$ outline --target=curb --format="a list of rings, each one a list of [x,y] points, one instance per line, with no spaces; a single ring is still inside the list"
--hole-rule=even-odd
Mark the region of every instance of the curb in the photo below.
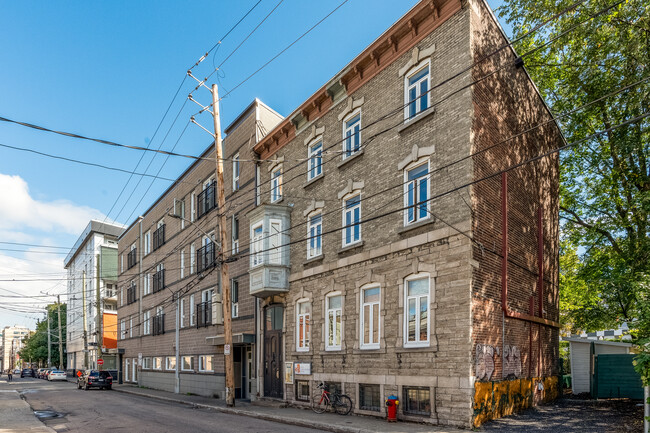
[[[374,431],[361,428],[334,425],[322,422],[306,421],[294,418],[290,418],[274,415],[260,413],[253,411],[215,406],[166,397],[137,392],[125,389],[113,388],[113,390],[124,393],[153,399],[168,402],[179,403],[198,408],[209,409],[228,414],[243,416],[285,424],[303,427],[318,429],[335,433],[372,433]]]

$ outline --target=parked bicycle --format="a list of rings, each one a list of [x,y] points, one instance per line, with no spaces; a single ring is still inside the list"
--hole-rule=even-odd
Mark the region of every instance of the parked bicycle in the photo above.
[[[322,390],[321,394],[313,397],[312,404],[312,410],[316,413],[322,413],[326,411],[330,411],[333,407],[337,414],[344,415],[349,414],[352,408],[352,402],[349,396],[335,392],[330,392],[327,385],[322,382],[321,381],[317,388]]]

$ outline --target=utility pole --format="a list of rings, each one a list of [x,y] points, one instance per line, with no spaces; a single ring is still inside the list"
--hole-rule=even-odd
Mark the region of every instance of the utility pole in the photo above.
[[[212,84],[213,113],[215,142],[218,205],[220,222],[220,243],[222,251],[222,257],[220,263],[222,288],[225,344],[224,349],[225,365],[226,403],[229,408],[235,406],[234,391],[234,367],[232,349],[231,304],[230,283],[228,271],[228,264],[225,260],[225,255],[228,250],[226,231],[225,194],[223,174],[223,156],[222,141],[220,131],[220,116],[219,109],[218,88],[216,84]]]
[[[83,319],[83,330],[84,352],[84,370],[89,368],[88,352],[87,319],[86,296],[86,272],[84,269],[83,274],[82,281],[82,297]]]
[[[60,305],[61,307],[60,299],[60,295],[57,295],[58,320],[58,328],[59,350],[59,370],[63,370],[63,356],[62,335],[61,316],[61,312]]]
[[[48,350],[48,355],[47,364],[48,368],[51,367],[51,340],[50,331],[51,327],[50,326],[50,312],[49,307],[46,307],[47,321],[47,330]]]
[[[96,300],[97,304],[96,313],[97,318],[96,321],[96,332],[97,354],[97,359],[102,359],[102,349],[103,339],[101,326],[102,320],[101,300],[100,285],[100,256],[98,253],[96,256]],[[97,368],[101,370],[102,369],[98,364]]]

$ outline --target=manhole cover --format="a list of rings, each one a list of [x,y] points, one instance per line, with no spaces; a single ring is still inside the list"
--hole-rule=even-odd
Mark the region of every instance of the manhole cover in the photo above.
[[[57,412],[50,410],[42,410],[40,411],[34,411],[35,416],[39,418],[55,418],[62,417],[63,415]]]

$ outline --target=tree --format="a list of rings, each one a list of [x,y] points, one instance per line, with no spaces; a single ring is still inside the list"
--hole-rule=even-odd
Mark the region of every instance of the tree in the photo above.
[[[26,361],[38,363],[44,366],[47,362],[48,352],[47,346],[48,342],[47,334],[48,330],[48,321],[46,319],[37,323],[36,331],[23,339],[24,346],[19,352],[21,358]],[[52,344],[51,357],[51,362],[53,366],[59,365],[59,355],[58,344],[53,344],[58,342],[58,304],[51,304],[47,306],[46,311],[50,318],[50,339]],[[61,304],[61,309],[62,345],[66,348],[66,304]],[[65,365],[65,356],[62,363]]]
[[[560,163],[561,176],[560,201],[562,247],[560,292],[563,320],[573,329],[605,329],[627,321],[637,327],[640,336],[650,336],[650,314],[646,311],[650,278],[650,176],[648,162],[650,155],[649,121],[647,117],[598,136],[561,154]],[[649,111],[650,55],[650,7],[647,0],[630,0],[618,3],[614,0],[594,0],[582,3],[532,36],[524,39],[515,47],[520,54],[540,46],[555,37],[559,39],[524,59],[527,68],[554,115],[567,112],[585,104],[602,99],[559,121],[568,143],[577,141],[645,114]],[[575,0],[564,1],[534,0],[507,0],[498,14],[514,26],[514,39],[573,4]],[[606,96],[629,85],[627,90],[612,96]]]

